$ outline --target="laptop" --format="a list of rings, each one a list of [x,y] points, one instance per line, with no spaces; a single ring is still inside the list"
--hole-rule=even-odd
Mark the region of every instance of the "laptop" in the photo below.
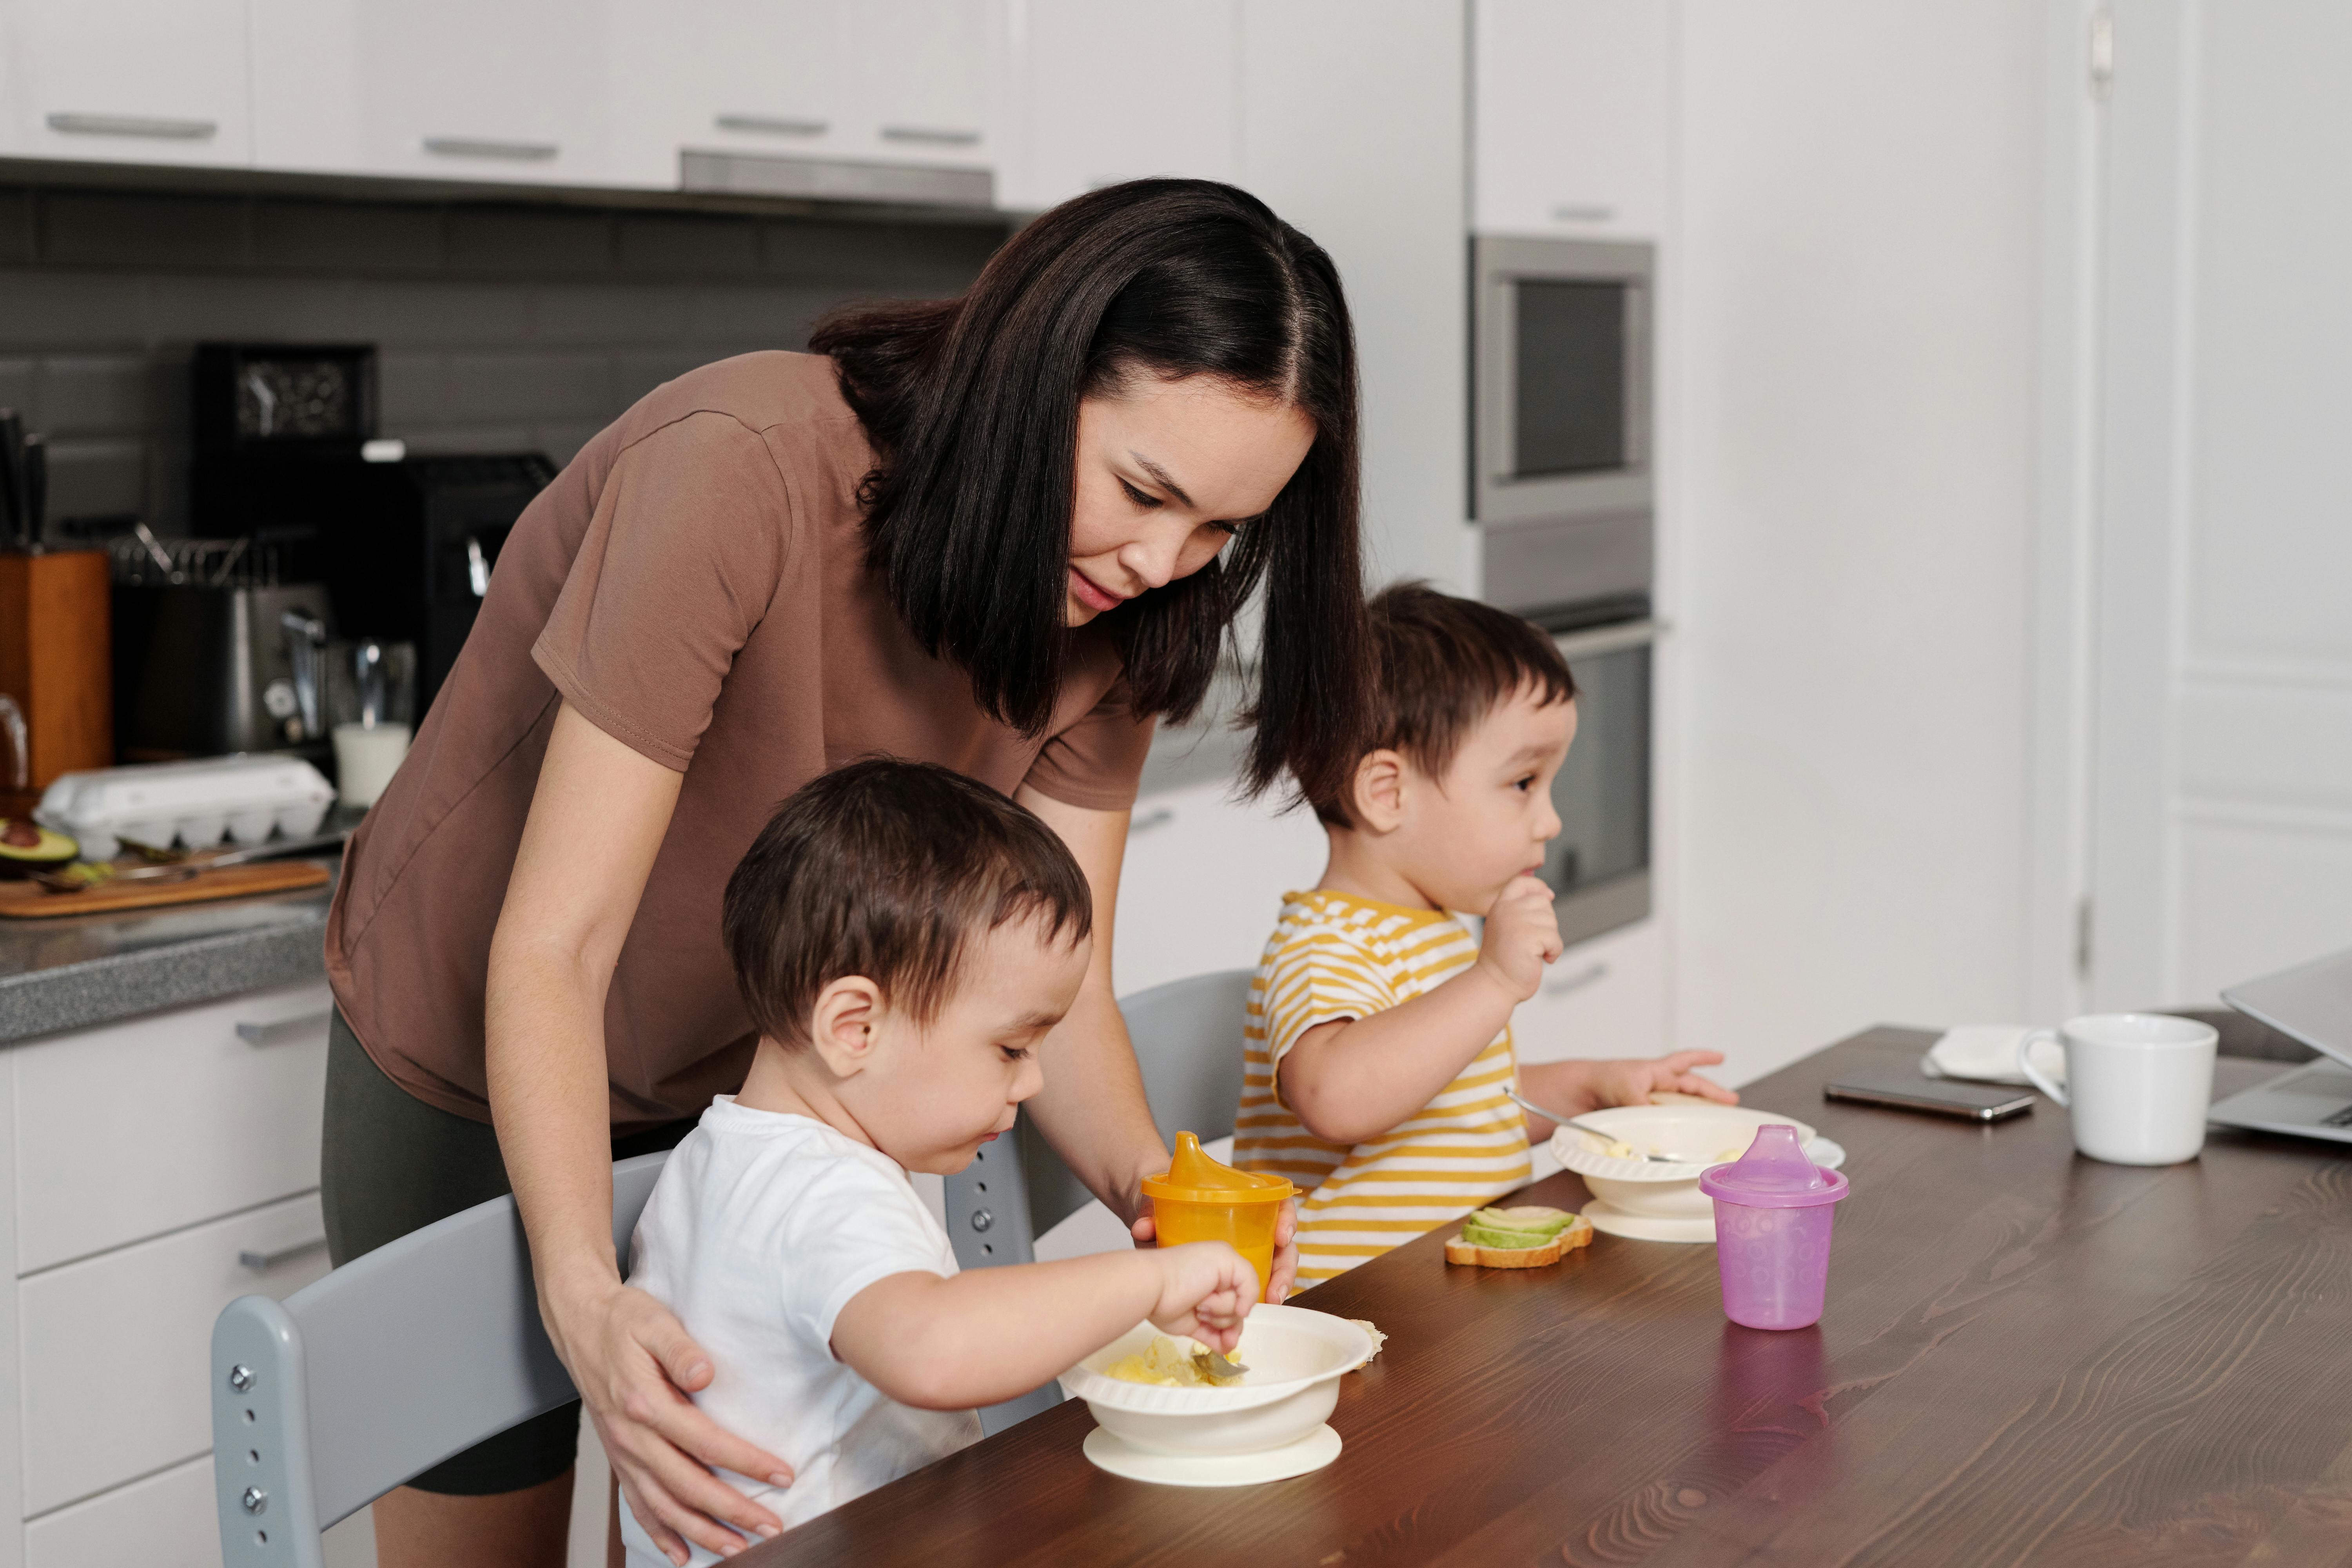
[[[2352,1143],[2352,950],[2224,990],[2221,997],[2234,1008],[2322,1052],[2320,1058],[2214,1104],[2208,1119],[2222,1125]]]

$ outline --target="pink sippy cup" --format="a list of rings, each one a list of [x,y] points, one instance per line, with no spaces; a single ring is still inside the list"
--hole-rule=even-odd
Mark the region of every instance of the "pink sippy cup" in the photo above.
[[[1732,1321],[1759,1330],[1794,1330],[1817,1322],[1822,1311],[1834,1205],[1848,1196],[1849,1184],[1842,1173],[1820,1169],[1803,1153],[1795,1127],[1774,1123],[1761,1127],[1748,1151],[1737,1162],[1707,1168],[1699,1177],[1699,1187],[1714,1200],[1719,1271],[1726,1314]]]

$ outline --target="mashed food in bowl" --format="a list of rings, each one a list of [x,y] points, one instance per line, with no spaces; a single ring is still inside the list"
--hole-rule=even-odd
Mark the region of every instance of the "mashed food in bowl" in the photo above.
[[[1122,1381],[1150,1385],[1190,1387],[1232,1387],[1244,1380],[1238,1375],[1219,1377],[1209,1371],[1210,1352],[1205,1347],[1180,1343],[1169,1335],[1156,1335],[1145,1352],[1125,1357],[1103,1368],[1105,1375]]]

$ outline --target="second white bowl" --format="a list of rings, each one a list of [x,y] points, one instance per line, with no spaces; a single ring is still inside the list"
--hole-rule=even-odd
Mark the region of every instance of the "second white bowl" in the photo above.
[[[1102,1370],[1123,1357],[1142,1352],[1160,1331],[1143,1323],[1061,1375],[1066,1392],[1087,1402],[1097,1424],[1131,1446],[1145,1451],[1178,1455],[1234,1455],[1278,1447],[1303,1438],[1326,1421],[1336,1403],[1339,1377],[1367,1361],[1374,1349],[1368,1335],[1349,1320],[1306,1309],[1260,1304],[1252,1310],[1234,1356],[1252,1370],[1243,1384],[1223,1388],[1181,1388],[1136,1384],[1108,1377]]]
[[[1585,1132],[1564,1125],[1556,1130],[1550,1148],[1564,1167],[1582,1176],[1592,1194],[1623,1213],[1656,1218],[1711,1218],[1713,1202],[1698,1189],[1697,1177],[1707,1166],[1738,1158],[1753,1141],[1757,1129],[1768,1124],[1794,1126],[1801,1142],[1812,1146],[1819,1136],[1811,1126],[1788,1115],[1745,1107],[1681,1102],[1666,1105],[1619,1107],[1588,1113],[1580,1120],[1633,1147],[1636,1158],[1616,1157],[1599,1151]],[[1661,1163],[1638,1157],[1652,1152],[1697,1156],[1687,1163]],[[1843,1154],[1825,1159],[1815,1153],[1816,1163],[1833,1169]]]

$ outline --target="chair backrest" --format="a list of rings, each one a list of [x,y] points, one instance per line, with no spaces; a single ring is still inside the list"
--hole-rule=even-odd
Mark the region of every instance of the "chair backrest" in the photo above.
[[[1253,971],[1237,969],[1188,977],[1139,993],[1120,1002],[1142,1076],[1148,1103],[1162,1140],[1171,1144],[1178,1130],[1193,1131],[1205,1143],[1233,1132],[1243,1080],[1243,1032]],[[1024,1117],[1013,1138],[982,1149],[971,1166],[945,1179],[950,1235],[961,1268],[977,1268],[1033,1261],[1034,1238],[1092,1200],[1092,1195]]]
[[[577,1395],[541,1323],[522,1227],[513,1199],[506,1196],[457,1214],[352,1261],[283,1301],[250,1295],[232,1302],[215,1321],[211,1353],[216,1500],[226,1568],[321,1568],[320,1536],[325,1529],[444,1458]],[[614,1165],[614,1245],[625,1273],[630,1236],[667,1155],[657,1152]]]

